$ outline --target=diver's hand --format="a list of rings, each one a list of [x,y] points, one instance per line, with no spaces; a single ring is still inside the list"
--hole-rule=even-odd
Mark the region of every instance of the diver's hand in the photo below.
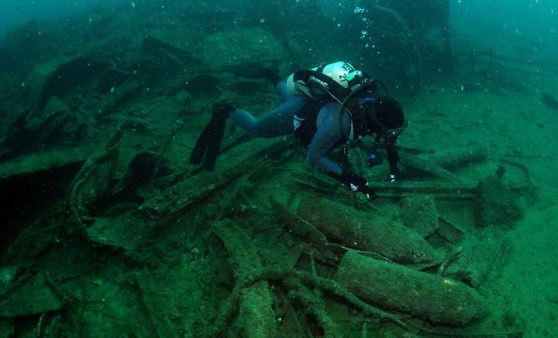
[[[400,174],[399,170],[394,170],[392,171],[391,171],[390,175],[389,175],[387,180],[392,183],[394,183],[399,180],[400,176]]]
[[[367,181],[362,177],[349,172],[344,171],[342,174],[337,177],[341,182],[349,187],[352,191],[357,192],[363,193],[367,198],[374,199],[378,196],[367,186]]]
[[[357,191],[363,193],[367,198],[373,200],[377,198],[377,196],[374,191],[367,186],[366,185],[362,187]]]

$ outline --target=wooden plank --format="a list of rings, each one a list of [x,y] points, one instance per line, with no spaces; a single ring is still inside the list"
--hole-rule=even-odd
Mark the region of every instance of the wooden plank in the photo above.
[[[66,148],[56,148],[45,151],[30,154],[25,156],[0,163],[0,179],[4,180],[16,176],[36,173],[61,168],[73,164],[77,164],[86,160],[95,148],[91,145],[83,145],[85,146]]]

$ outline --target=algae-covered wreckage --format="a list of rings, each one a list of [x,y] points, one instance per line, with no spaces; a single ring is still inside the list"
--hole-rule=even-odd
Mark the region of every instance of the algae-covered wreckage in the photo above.
[[[278,64],[284,73],[317,60],[308,53],[308,43],[325,58],[347,57],[323,42],[319,27],[330,23],[311,0],[284,7],[268,20],[270,9],[257,6],[242,9],[180,5],[171,2],[164,8],[95,8],[85,26],[69,19],[60,25],[34,21],[10,33],[2,45],[1,116],[0,175],[3,227],[0,279],[0,336],[198,336],[303,337],[320,336],[415,335],[460,336],[516,333],[521,329],[499,326],[503,320],[490,312],[490,300],[483,296],[482,285],[505,263],[507,244],[502,237],[483,238],[482,233],[504,231],[522,216],[517,199],[533,192],[528,170],[513,162],[502,162],[500,168],[480,177],[461,173],[487,164],[486,151],[481,143],[435,151],[402,146],[401,161],[408,178],[395,184],[384,183],[380,167],[367,175],[379,198],[374,202],[360,200],[326,177],[308,171],[304,163],[304,151],[290,138],[254,141],[230,125],[215,172],[189,167],[187,158],[215,100],[226,99],[255,111],[264,111],[278,102],[273,88],[260,79],[243,76],[252,64]],[[405,58],[383,59],[379,71],[408,69],[391,77],[409,95],[421,88],[432,52],[443,56],[449,73],[460,65],[451,63],[449,36],[444,36],[435,50],[427,31],[447,28],[447,1],[426,1],[436,19],[421,21],[393,1],[380,1],[358,12],[380,17],[389,27],[377,47],[399,51]],[[286,25],[280,20],[294,14],[311,15],[317,26]],[[356,150],[350,155],[357,166],[365,154]],[[43,38],[37,44],[35,35],[40,28]],[[344,49],[362,39],[357,35]]]

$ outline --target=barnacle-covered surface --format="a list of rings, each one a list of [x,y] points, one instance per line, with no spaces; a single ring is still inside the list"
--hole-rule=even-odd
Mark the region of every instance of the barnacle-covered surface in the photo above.
[[[555,283],[556,231],[556,150],[555,64],[529,62],[491,50],[484,52],[452,51],[448,26],[449,4],[445,1],[386,1],[342,3],[333,14],[321,1],[280,1],[226,3],[168,1],[155,5],[105,2],[84,15],[55,22],[34,20],[8,33],[0,46],[0,210],[2,218],[0,273],[0,336],[136,336],[141,337],[210,336],[297,337],[330,336],[557,336]],[[345,58],[383,79],[404,104],[410,125],[400,139],[402,181],[385,183],[386,163],[366,168],[367,149],[351,149],[350,160],[355,170],[366,176],[379,198],[369,201],[306,167],[304,149],[290,137],[255,140],[229,124],[215,170],[209,173],[187,163],[198,135],[209,119],[213,103],[222,99],[253,112],[264,112],[279,103],[274,87],[254,75],[262,66],[277,65],[284,76],[300,68]]]

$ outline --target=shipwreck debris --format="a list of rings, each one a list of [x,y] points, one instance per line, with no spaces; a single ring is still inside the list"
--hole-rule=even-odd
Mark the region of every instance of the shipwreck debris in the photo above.
[[[238,320],[241,326],[242,336],[253,337],[271,337],[276,336],[277,330],[275,316],[273,309],[273,299],[268,281],[260,281],[244,288],[241,293],[239,301]],[[224,220],[214,225],[213,231],[224,244],[231,259],[231,264],[235,269],[235,274],[237,281],[240,285],[253,274],[254,270],[261,270],[262,266],[255,246],[251,244],[251,240],[240,227],[228,220]],[[222,322],[217,327],[222,328]]]
[[[351,208],[320,198],[311,196],[304,199],[300,202],[297,215],[324,233],[329,240],[355,249],[374,252],[396,262],[416,264],[428,264],[436,262],[438,258],[434,250],[417,232],[394,221]]]
[[[400,203],[401,215],[403,222],[403,224],[410,228],[414,229],[422,236],[426,238],[436,232],[440,227],[434,198],[430,195],[424,195],[422,196],[412,196],[403,198]]]
[[[87,84],[99,79],[109,66],[107,63],[88,57],[77,57],[61,64],[51,73],[47,77],[41,87],[40,94],[37,102],[39,110],[44,107],[52,96],[63,98],[66,93],[74,87]]]
[[[481,296],[473,289],[458,281],[418,271],[399,265],[377,260],[351,252],[347,252],[344,257],[335,276],[336,280],[363,299],[379,306],[411,314],[437,324],[462,326],[485,317],[488,313],[488,308]]]
[[[428,162],[434,163],[445,169],[460,168],[460,167],[469,166],[486,160],[488,151],[485,146],[472,144],[474,145],[469,145],[455,149],[450,149],[445,151],[437,152],[420,157]]]
[[[26,316],[62,310],[65,307],[63,301],[51,287],[46,275],[42,274],[35,276],[22,276],[15,286],[10,289],[10,292],[6,292],[0,296],[0,318],[8,318],[22,316]]]
[[[512,225],[523,216],[523,212],[518,204],[516,195],[498,179],[496,175],[480,180],[478,188],[478,203],[476,204],[475,217],[478,226],[484,227],[492,225]]]
[[[509,248],[507,243],[495,237],[490,237],[479,239],[468,234],[463,240],[460,246],[456,248],[455,255],[451,253],[449,256],[456,256],[440,269],[441,274],[463,282],[477,289],[486,279],[491,271],[498,268],[509,251]]]
[[[555,97],[548,93],[543,92],[542,94],[541,92],[541,102],[547,107],[553,110],[554,110],[558,111],[558,101]]]

